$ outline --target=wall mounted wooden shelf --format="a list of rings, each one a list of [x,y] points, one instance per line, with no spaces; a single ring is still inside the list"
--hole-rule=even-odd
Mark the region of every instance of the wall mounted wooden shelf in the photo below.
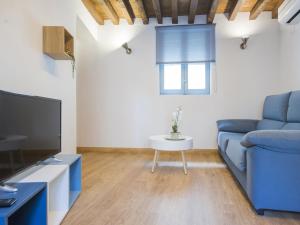
[[[64,27],[60,26],[44,26],[43,29],[43,53],[54,59],[59,60],[72,60],[72,58],[70,55],[74,56],[74,41],[73,37]]]

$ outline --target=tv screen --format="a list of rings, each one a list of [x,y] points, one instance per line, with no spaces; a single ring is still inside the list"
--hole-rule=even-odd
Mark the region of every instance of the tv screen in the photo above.
[[[50,157],[60,152],[61,150],[61,101],[57,100],[39,97],[21,95],[0,91],[0,181],[2,182],[12,176],[24,169]]]

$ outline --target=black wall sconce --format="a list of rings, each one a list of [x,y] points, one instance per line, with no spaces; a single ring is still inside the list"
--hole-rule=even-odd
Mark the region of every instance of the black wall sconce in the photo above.
[[[127,54],[131,54],[132,53],[132,49],[128,47],[128,43],[127,42],[122,45],[122,46],[126,51]]]
[[[247,48],[247,44],[249,39],[249,37],[245,38],[242,38],[242,44],[241,42],[240,47],[243,51],[244,50]]]

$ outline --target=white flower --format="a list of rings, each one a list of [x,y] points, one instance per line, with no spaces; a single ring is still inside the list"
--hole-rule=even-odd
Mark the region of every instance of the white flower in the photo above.
[[[180,106],[179,105],[176,109],[176,111],[172,113],[172,126],[176,126],[178,127],[180,122],[182,118],[182,107]]]

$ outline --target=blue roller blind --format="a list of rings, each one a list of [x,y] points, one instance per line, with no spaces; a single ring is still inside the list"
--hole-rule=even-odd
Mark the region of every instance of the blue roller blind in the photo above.
[[[192,63],[211,62],[215,62],[215,25],[208,24],[210,25],[193,25],[171,26],[160,26],[156,27],[156,63],[159,64],[182,63]]]

